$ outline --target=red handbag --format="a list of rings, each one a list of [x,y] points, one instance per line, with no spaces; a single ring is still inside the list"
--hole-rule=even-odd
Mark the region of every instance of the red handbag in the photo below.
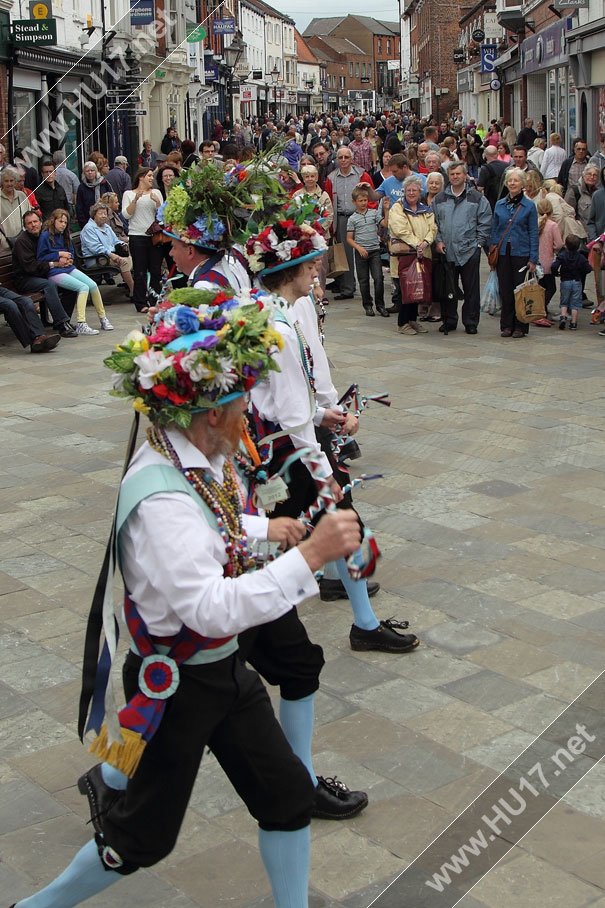
[[[399,274],[402,299],[404,303],[412,303],[429,302],[432,298],[432,291],[430,270],[423,259],[415,258],[409,266],[400,270]]]

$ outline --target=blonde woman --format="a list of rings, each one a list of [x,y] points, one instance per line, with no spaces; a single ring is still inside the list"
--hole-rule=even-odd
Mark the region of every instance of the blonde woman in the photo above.
[[[553,208],[551,202],[547,199],[540,199],[537,204],[539,243],[539,258],[544,274],[539,283],[545,288],[545,309],[548,316],[548,306],[556,291],[556,282],[552,270],[552,264],[557,254],[564,244],[559,228],[553,217]],[[547,327],[553,324],[546,319],[541,319],[533,323],[542,327]]]
[[[318,184],[319,175],[318,169],[312,164],[302,166],[300,173],[303,181],[303,186],[295,191],[293,196],[304,194],[310,195],[316,198],[320,207],[325,213],[325,219],[322,224],[325,233],[330,235],[334,219],[334,212],[332,202],[328,194]],[[319,297],[324,304],[329,304],[326,294],[327,262],[327,256],[321,256],[318,261],[318,282],[320,290]]]
[[[398,315],[398,333],[411,336],[421,333],[428,333],[428,329],[418,322],[418,301],[406,300],[406,289],[405,272],[415,262],[421,262],[428,273],[428,278],[425,282],[426,289],[424,303],[430,303],[432,292],[431,284],[432,246],[437,234],[437,230],[433,213],[427,205],[421,202],[422,184],[418,175],[411,175],[403,181],[404,197],[390,208],[388,215],[388,227],[390,235],[401,242],[402,252],[397,255],[402,302]]]

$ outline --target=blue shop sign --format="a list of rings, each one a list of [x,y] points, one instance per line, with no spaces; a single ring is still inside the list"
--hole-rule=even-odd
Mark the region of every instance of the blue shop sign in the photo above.
[[[216,64],[212,64],[206,63],[205,66],[205,72],[204,72],[206,83],[214,81],[218,81],[218,67]]]
[[[481,47],[481,54],[480,73],[493,73],[495,69],[495,61],[498,54],[497,44],[483,44]]]
[[[216,35],[220,35],[235,34],[236,28],[235,19],[233,18],[214,19],[212,24],[213,28],[213,33]]]
[[[524,40],[521,46],[520,57],[521,69],[524,74],[568,63],[569,57],[565,45],[567,25],[567,20],[563,20]]]
[[[130,5],[130,23],[132,27],[149,25],[154,23],[155,19],[154,0],[131,0]]]

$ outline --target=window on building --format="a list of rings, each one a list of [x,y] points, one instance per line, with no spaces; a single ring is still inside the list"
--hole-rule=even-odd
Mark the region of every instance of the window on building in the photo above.
[[[380,38],[378,38],[378,53],[381,54],[382,54],[382,39]]]
[[[349,64],[349,75],[352,79],[353,75],[353,64],[351,61]]]
[[[341,76],[339,80],[339,86],[340,90],[344,90],[345,88],[345,77],[343,76]]]
[[[355,76],[358,80],[360,76],[360,65],[358,62],[355,67]]]
[[[387,55],[390,55],[391,53],[391,40],[389,39],[388,38],[386,43],[387,49]]]

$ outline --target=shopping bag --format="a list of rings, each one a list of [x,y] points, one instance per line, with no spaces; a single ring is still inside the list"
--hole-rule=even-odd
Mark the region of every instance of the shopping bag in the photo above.
[[[335,243],[328,248],[327,261],[327,278],[335,278],[349,271],[349,267],[346,255],[344,244],[340,243]]]
[[[409,303],[430,302],[432,298],[432,286],[430,270],[423,261],[416,259],[406,268],[402,268],[399,273],[402,299],[404,303]]]
[[[457,300],[457,290],[453,264],[447,261],[445,255],[436,253],[433,259],[432,279],[433,287],[433,299],[437,302],[443,303]]]
[[[492,316],[496,316],[501,310],[501,300],[499,290],[498,276],[496,271],[491,271],[486,283],[482,294],[480,307],[482,312],[486,313]]]
[[[527,324],[546,317],[545,304],[545,289],[533,278],[516,287],[514,292],[516,317],[518,321]]]

